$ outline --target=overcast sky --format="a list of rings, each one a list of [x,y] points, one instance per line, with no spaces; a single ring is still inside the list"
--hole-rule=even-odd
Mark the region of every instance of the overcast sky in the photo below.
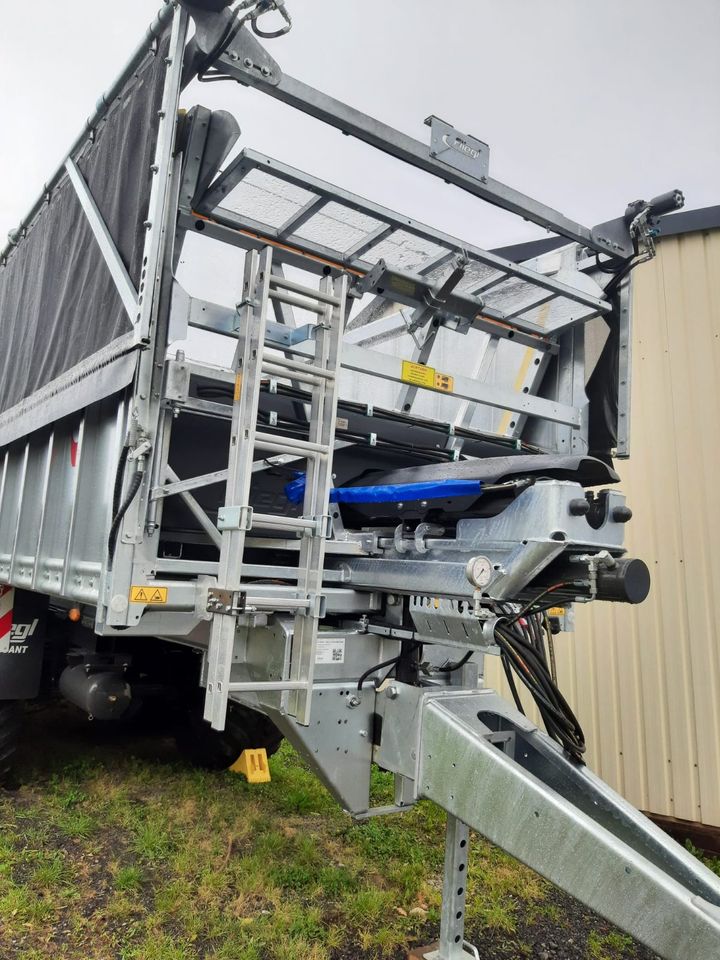
[[[680,186],[691,209],[720,202],[720,0],[445,0],[287,0],[295,25],[290,35],[267,45],[284,70],[424,141],[430,135],[422,120],[432,112],[491,144],[491,175],[589,225],[620,215],[628,201]],[[102,91],[110,85],[157,10],[157,0],[133,0],[99,4],[90,0],[38,0],[4,4],[0,48],[3,88],[0,140],[0,237],[18,223],[63,155]],[[491,246],[539,235],[537,230],[419,172],[409,171],[365,146],[244,88],[229,83],[191,86],[185,100],[233,110],[243,128],[243,143],[471,241]]]

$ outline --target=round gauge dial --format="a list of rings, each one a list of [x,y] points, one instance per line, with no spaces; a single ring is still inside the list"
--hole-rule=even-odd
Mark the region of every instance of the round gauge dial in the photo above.
[[[482,588],[488,585],[492,577],[493,569],[491,561],[485,555],[472,558],[468,563],[467,568],[467,576],[470,582],[478,588]]]

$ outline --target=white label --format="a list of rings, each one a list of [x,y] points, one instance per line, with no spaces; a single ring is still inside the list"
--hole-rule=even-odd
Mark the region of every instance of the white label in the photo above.
[[[345,638],[324,638],[318,637],[317,641],[316,654],[315,660],[316,664],[343,664],[345,657]]]
[[[347,430],[349,426],[349,419],[341,417],[336,417],[336,429],[341,430]]]

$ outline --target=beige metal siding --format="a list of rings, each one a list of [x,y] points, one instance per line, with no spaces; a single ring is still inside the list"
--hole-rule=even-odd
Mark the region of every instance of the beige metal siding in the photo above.
[[[557,637],[558,675],[586,730],[591,767],[636,805],[651,812],[720,827],[720,490],[720,230],[668,238],[659,242],[656,260],[636,270],[633,311],[633,389],[631,420],[631,459],[617,464],[634,517],[627,529],[628,553],[644,558],[651,568],[654,584],[649,599],[638,607],[598,603],[577,607],[576,634]],[[488,683],[502,685],[498,661],[487,658]]]

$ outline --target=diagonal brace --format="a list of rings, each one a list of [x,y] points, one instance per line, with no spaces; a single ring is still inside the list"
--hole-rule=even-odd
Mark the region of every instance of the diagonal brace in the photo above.
[[[74,160],[70,156],[65,163],[66,170],[101,252],[122,302],[130,320],[134,324],[137,318],[138,304],[138,295],[106,224],[102,217],[88,186]]]

